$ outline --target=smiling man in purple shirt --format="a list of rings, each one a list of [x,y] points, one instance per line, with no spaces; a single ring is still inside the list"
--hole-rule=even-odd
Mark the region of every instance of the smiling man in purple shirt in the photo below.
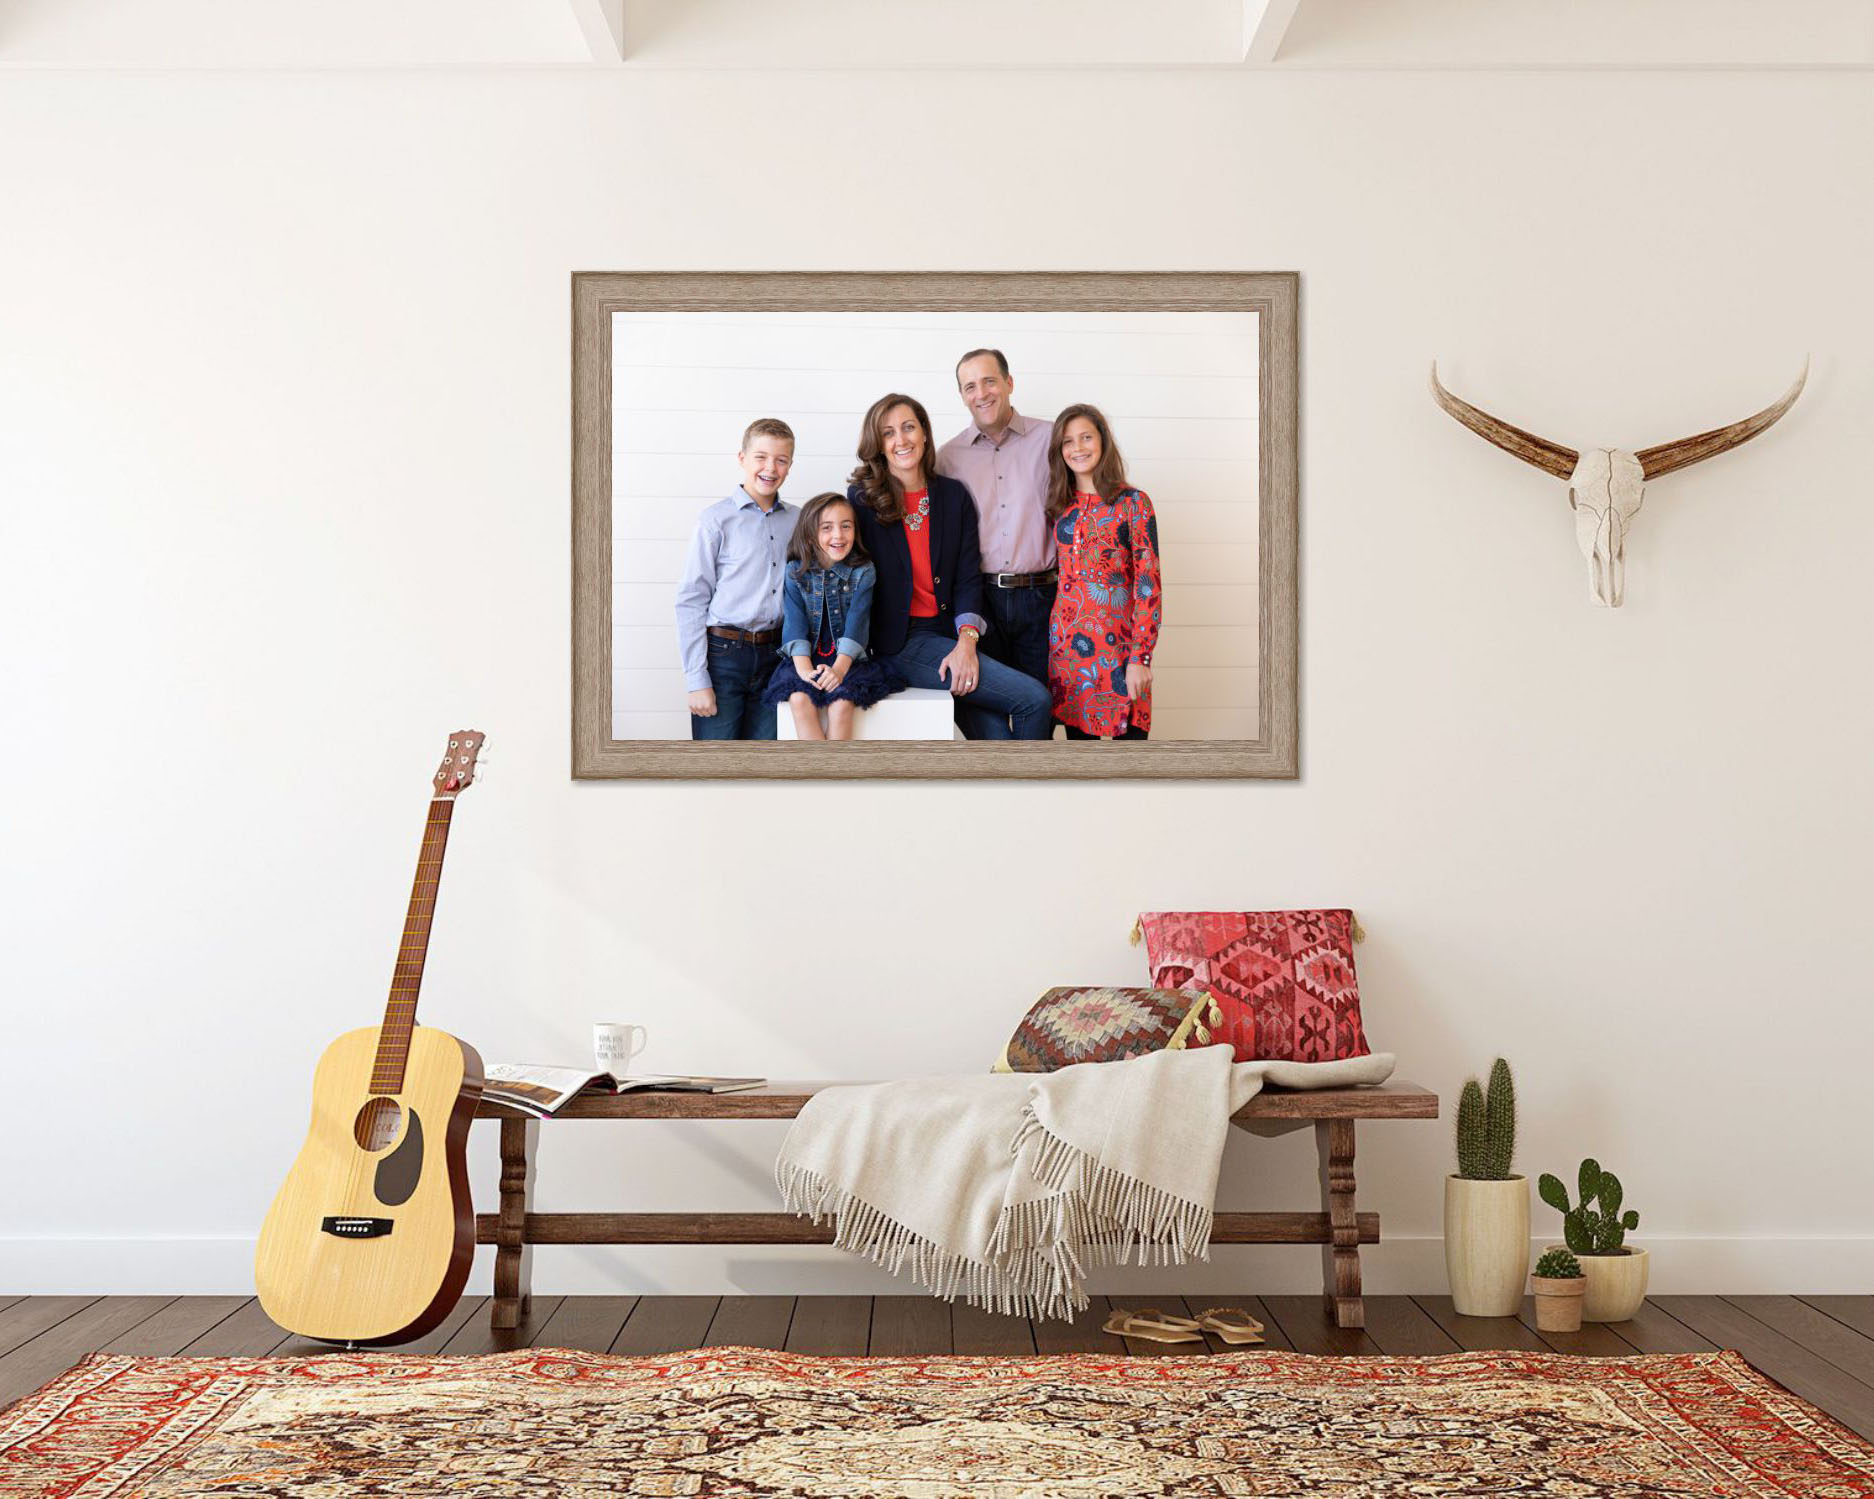
[[[1045,517],[1052,421],[1022,416],[1012,406],[1014,382],[1002,351],[984,348],[970,351],[959,360],[955,372],[960,396],[973,421],[938,450],[936,472],[963,481],[970,490],[977,508],[982,559],[984,610],[990,624],[978,649],[1046,685],[1049,620],[1056,593],[1055,542]],[[1010,738],[1009,723],[978,712],[959,710],[964,733],[975,738]]]

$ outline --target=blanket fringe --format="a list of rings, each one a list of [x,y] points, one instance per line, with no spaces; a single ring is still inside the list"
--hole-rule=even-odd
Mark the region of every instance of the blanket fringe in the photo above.
[[[1012,1156],[1028,1152],[1026,1167],[1053,1195],[1002,1208],[989,1248],[994,1263],[972,1260],[921,1236],[877,1207],[806,1167],[783,1158],[776,1162],[776,1179],[786,1210],[835,1227],[834,1246],[911,1279],[947,1302],[958,1299],[998,1314],[1068,1320],[1090,1303],[1083,1282],[1088,1268],[1132,1263],[1174,1265],[1207,1258],[1213,1211],[1099,1164],[1098,1159],[1051,1134],[1029,1108],[1012,1147]]]
[[[1046,1130],[1030,1104],[1011,1147],[1012,1157],[1030,1153],[1025,1164],[1031,1175],[1058,1195],[1004,1208],[990,1246],[992,1254],[1056,1244],[1080,1249],[1076,1264],[1129,1264],[1135,1252],[1141,1265],[1178,1265],[1194,1259],[1206,1261],[1213,1222],[1213,1207],[1176,1196],[1139,1179],[1100,1164],[1097,1158]]]
[[[946,1302],[958,1299],[998,1314],[1068,1320],[1089,1304],[1071,1248],[1022,1247],[1007,1256],[1002,1266],[970,1260],[917,1234],[875,1206],[842,1189],[811,1169],[781,1158],[776,1165],[776,1180],[786,1209],[818,1223],[830,1219],[835,1223],[835,1247],[870,1260],[893,1274],[905,1274]]]

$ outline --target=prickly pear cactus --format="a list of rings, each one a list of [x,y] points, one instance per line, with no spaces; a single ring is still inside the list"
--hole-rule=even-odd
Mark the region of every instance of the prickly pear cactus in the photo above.
[[[1571,1208],[1566,1188],[1556,1176],[1544,1172],[1537,1181],[1540,1199],[1563,1215],[1564,1237],[1569,1249],[1577,1255],[1610,1255],[1622,1251],[1626,1233],[1638,1227],[1640,1217],[1634,1209],[1621,1213],[1624,1192],[1618,1178],[1603,1170],[1593,1158],[1583,1159],[1578,1176],[1579,1204]]]

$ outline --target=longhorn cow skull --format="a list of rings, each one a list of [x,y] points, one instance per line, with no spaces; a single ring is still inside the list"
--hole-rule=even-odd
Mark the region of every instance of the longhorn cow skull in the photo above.
[[[1510,425],[1453,395],[1439,382],[1434,361],[1430,383],[1437,403],[1464,426],[1516,457],[1569,482],[1570,503],[1575,512],[1578,543],[1590,566],[1590,597],[1597,606],[1620,607],[1624,589],[1624,546],[1628,529],[1641,506],[1645,482],[1736,447],[1770,427],[1787,412],[1804,387],[1808,371],[1807,360],[1799,378],[1778,402],[1749,418],[1718,429],[1635,452],[1613,449],[1572,450]]]

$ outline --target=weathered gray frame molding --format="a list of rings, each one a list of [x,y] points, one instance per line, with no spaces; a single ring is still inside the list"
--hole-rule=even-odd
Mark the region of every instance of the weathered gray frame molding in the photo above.
[[[1175,272],[1165,273],[832,273],[586,272],[572,277],[572,542],[572,773],[575,778],[961,779],[1292,778],[1298,774],[1298,273]],[[942,311],[1256,311],[1260,327],[1259,737],[1240,741],[969,743],[712,743],[611,739],[612,626],[611,439],[612,317],[623,311],[864,311],[896,308]]]

